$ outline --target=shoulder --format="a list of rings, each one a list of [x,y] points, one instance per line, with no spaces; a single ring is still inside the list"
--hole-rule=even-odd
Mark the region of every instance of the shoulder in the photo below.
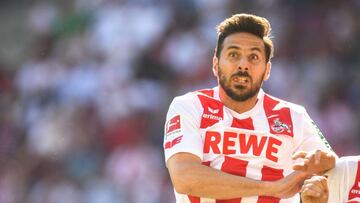
[[[292,113],[299,114],[304,114],[306,113],[306,109],[303,106],[290,102],[284,100],[270,95],[266,93],[264,95],[264,107],[269,106],[273,108],[274,110],[278,110],[284,108],[285,108],[289,109]]]
[[[202,98],[205,98],[209,100],[215,100],[214,97],[214,89],[199,89],[201,90],[197,90],[181,95],[177,96],[173,99],[172,104],[178,104],[189,105],[193,105],[199,103]]]
[[[209,104],[212,106],[213,103],[220,103],[218,104],[222,103],[214,98],[215,92],[214,88],[212,89],[205,89],[197,90],[181,95],[175,97],[170,105],[170,109],[182,109],[188,111],[196,111],[197,113],[201,113],[203,108]]]
[[[350,175],[346,173],[352,172],[355,173],[358,169],[359,166],[360,156],[345,156],[337,159],[336,162],[335,168],[332,169],[328,172],[331,178],[340,178],[344,176],[346,177]]]
[[[192,92],[188,92],[188,93],[174,97],[173,102],[172,100],[172,104],[177,103],[175,104],[181,103],[185,104],[189,103],[189,104],[193,103],[196,99],[196,95]]]
[[[337,160],[336,167],[343,168],[349,168],[353,169],[358,167],[358,164],[360,160],[360,156],[343,156],[345,157],[341,157]]]

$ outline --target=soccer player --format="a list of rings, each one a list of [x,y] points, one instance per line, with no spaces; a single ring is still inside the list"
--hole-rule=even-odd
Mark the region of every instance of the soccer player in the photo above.
[[[336,163],[335,169],[330,170],[325,176],[329,178],[325,178],[324,176],[314,176],[307,180],[305,182],[301,190],[302,191],[301,196],[303,203],[360,203],[360,156],[348,156],[346,157],[341,157]]]
[[[258,16],[246,14],[237,14],[223,21],[218,27],[218,39],[213,60],[213,72],[218,82],[218,87],[190,92],[184,95],[174,98],[168,110],[164,136],[164,147],[166,163],[175,191],[177,203],[238,203],[255,202],[259,203],[272,202],[299,202],[300,198],[298,194],[302,184],[309,174],[321,173],[335,166],[336,156],[321,133],[302,106],[296,105],[271,96],[262,90],[263,82],[269,78],[271,66],[270,61],[273,55],[273,44],[270,38],[270,24],[266,19]],[[303,156],[302,151],[307,152],[317,150],[309,155],[306,163],[294,165],[293,154],[297,153],[299,157]],[[293,172],[293,164],[295,169],[306,172]]]

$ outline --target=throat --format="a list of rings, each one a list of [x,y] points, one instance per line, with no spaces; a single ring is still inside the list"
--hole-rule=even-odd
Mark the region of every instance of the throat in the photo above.
[[[240,114],[248,111],[255,107],[256,104],[258,100],[257,95],[259,94],[257,94],[250,98],[244,101],[238,101],[234,100],[228,96],[224,90],[221,89],[223,88],[219,88],[219,95],[220,99],[225,106],[230,109]]]

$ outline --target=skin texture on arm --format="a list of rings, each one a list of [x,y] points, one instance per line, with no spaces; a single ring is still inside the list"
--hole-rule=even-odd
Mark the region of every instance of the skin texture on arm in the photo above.
[[[302,172],[295,172],[288,176],[280,180],[272,182],[263,181],[259,181],[239,176],[233,175],[202,165],[200,159],[196,156],[189,153],[177,153],[167,161],[167,165],[174,188],[179,193],[195,196],[217,199],[229,199],[250,196],[260,196],[260,195],[277,197],[282,198],[289,198],[299,192],[303,182],[306,178],[306,174]]]
[[[305,181],[303,186],[301,190],[301,198],[303,203],[327,203],[329,194],[329,190],[327,184],[327,180],[325,177],[321,176],[314,176],[309,179]]]

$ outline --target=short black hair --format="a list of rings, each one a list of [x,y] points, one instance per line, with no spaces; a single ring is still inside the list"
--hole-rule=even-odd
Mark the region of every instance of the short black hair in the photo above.
[[[268,20],[265,18],[250,14],[236,14],[231,17],[226,19],[217,26],[218,39],[217,43],[216,52],[216,56],[219,58],[223,47],[223,43],[226,37],[234,33],[238,33],[243,32],[249,33],[259,37],[264,40],[266,59],[268,63],[273,56],[274,48],[273,43],[270,37],[271,26]]]

